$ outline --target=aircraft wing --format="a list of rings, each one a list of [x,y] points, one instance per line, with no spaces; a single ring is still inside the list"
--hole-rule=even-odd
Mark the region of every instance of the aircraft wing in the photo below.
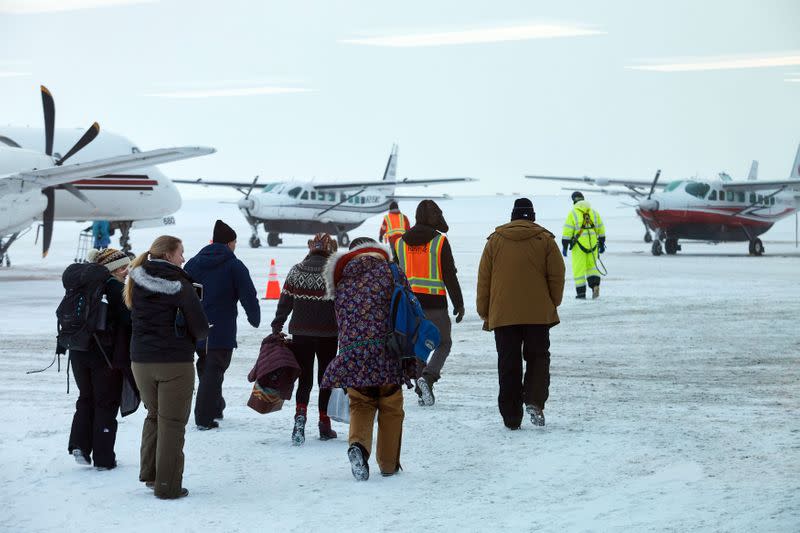
[[[56,166],[35,170],[29,170],[3,176],[3,179],[14,178],[21,179],[44,188],[70,183],[77,180],[94,177],[141,167],[160,164],[214,153],[216,149],[203,147],[178,147],[174,148],[160,149],[66,165]]]
[[[434,200],[451,200],[452,196],[446,194],[438,196],[431,196],[429,195],[425,196],[403,195],[395,195],[394,194],[386,197],[393,200],[399,200],[412,201],[429,199]]]
[[[562,177],[534,175],[526,175],[525,177],[529,179],[534,179],[583,183],[602,187],[610,185],[617,185],[632,188],[640,187],[647,188],[652,187],[653,179],[640,180],[636,179],[626,179],[606,178],[600,177],[596,178],[587,176],[579,177]],[[666,186],[666,183],[657,183],[655,188],[662,188]]]
[[[785,188],[797,190],[800,190],[800,180],[795,179],[793,180],[757,181],[753,181],[732,183],[723,183],[722,187],[724,190],[739,191],[771,190]]]
[[[313,189],[317,191],[334,191],[391,187],[400,186],[425,186],[434,184],[460,182],[467,182],[478,181],[474,178],[464,177],[454,177],[452,178],[414,179],[406,179],[394,181],[372,181],[332,183],[328,184],[317,184],[313,185]]]
[[[172,179],[172,183],[185,184],[190,184],[210,186],[225,186],[238,189],[243,188],[247,189],[254,185],[252,180],[246,182],[224,181],[210,181],[199,178],[192,180]]]

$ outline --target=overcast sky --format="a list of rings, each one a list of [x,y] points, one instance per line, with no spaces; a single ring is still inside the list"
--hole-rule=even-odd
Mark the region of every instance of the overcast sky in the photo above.
[[[46,84],[55,96],[59,127],[85,127],[97,119],[104,128],[126,135],[143,148],[187,144],[211,145],[220,151],[212,156],[164,167],[171,177],[249,179],[256,174],[271,178],[368,179],[380,176],[393,142],[400,143],[400,177],[475,176],[481,183],[462,187],[465,193],[516,191],[534,195],[559,188],[523,180],[524,173],[648,178],[660,167],[666,179],[694,176],[709,177],[723,170],[743,179],[752,159],[759,159],[761,178],[787,178],[800,135],[800,2],[793,0],[561,1],[338,1],[152,0],[0,0],[0,124],[42,126],[38,84]]]

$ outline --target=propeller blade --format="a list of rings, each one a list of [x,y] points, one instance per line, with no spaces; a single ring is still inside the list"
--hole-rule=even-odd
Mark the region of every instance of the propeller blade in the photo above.
[[[658,169],[653,180],[650,191],[647,196],[647,199],[650,200],[652,194],[653,194],[661,173],[661,169]]]
[[[47,199],[47,205],[43,213],[43,249],[42,256],[43,258],[48,255],[53,233],[55,200],[54,202],[55,191],[52,187],[48,187],[43,190],[43,192]]]
[[[254,179],[246,195],[245,194],[245,199],[249,199],[249,197],[252,191],[259,179],[259,178],[258,174]]]
[[[53,152],[55,117],[55,109],[54,100],[48,89],[42,85],[41,88],[41,92],[44,116],[45,136],[45,152],[48,156],[52,156]]]
[[[71,194],[83,202],[93,207],[97,206],[85,195],[72,184],[64,184],[60,186]]]
[[[94,140],[100,132],[100,125],[95,121],[93,124],[70,150],[60,160],[56,162],[56,165],[61,165],[68,159]]]

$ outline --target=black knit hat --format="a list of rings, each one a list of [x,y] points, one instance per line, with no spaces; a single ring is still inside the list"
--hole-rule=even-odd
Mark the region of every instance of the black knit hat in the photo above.
[[[419,224],[431,227],[443,233],[448,233],[449,227],[443,216],[442,210],[439,207],[433,200],[427,199],[421,201],[418,206],[416,212],[416,223]]]
[[[217,220],[214,227],[212,242],[214,243],[227,244],[236,240],[237,236],[236,232],[229,226],[220,220]]]
[[[527,198],[520,198],[515,201],[511,216],[511,221],[521,219],[532,221],[536,220],[532,202]]]
[[[399,207],[396,201],[391,201],[389,205],[389,210],[398,210],[399,208]]]
[[[583,194],[579,191],[576,191],[572,193],[571,198],[574,204],[585,199]]]

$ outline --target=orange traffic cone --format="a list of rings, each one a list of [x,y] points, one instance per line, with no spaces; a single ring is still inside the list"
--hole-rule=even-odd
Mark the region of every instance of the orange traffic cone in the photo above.
[[[275,259],[271,260],[265,297],[262,299],[269,300],[278,300],[280,297],[280,284],[278,278],[276,267]]]

